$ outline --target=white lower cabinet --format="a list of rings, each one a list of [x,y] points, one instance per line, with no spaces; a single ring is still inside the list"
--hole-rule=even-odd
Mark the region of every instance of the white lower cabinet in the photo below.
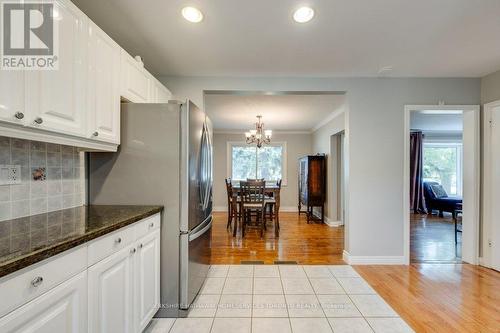
[[[0,332],[5,333],[30,333],[34,332],[41,333],[70,332],[79,333],[83,333],[87,332],[87,272],[84,271],[30,302],[22,306],[4,317],[0,319]]]
[[[160,231],[158,230],[144,237],[138,241],[138,250],[135,262],[135,273],[136,279],[135,300],[137,320],[137,327],[136,332],[142,332],[158,309],[160,304]]]
[[[134,259],[135,245],[131,245],[123,249],[89,268],[89,332],[124,332],[122,333],[134,332],[134,319],[133,314],[134,288],[133,284],[134,278]]]

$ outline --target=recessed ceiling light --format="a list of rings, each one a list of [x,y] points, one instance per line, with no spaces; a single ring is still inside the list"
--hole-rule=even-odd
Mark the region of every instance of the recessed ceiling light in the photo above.
[[[191,22],[196,23],[201,22],[203,19],[203,15],[201,11],[194,7],[184,7],[182,10],[182,14],[185,19]]]
[[[314,11],[312,8],[308,7],[301,7],[294,12],[293,17],[294,20],[299,23],[305,23],[311,20],[314,16]]]

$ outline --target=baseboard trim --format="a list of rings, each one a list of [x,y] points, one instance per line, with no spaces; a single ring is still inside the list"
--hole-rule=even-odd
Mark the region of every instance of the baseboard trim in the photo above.
[[[406,265],[404,256],[351,256],[348,251],[343,250],[343,260],[350,265]]]
[[[227,212],[227,206],[214,206],[212,210],[215,212]]]

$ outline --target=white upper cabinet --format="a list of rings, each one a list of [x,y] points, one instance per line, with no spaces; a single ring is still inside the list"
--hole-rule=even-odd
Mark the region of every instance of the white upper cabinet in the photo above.
[[[25,109],[25,90],[24,83],[25,85],[24,72],[19,70],[0,70],[0,120],[11,123],[16,123],[22,125],[25,123],[27,115]]]
[[[129,101],[135,103],[148,103],[150,100],[150,84],[151,80],[150,75],[144,68],[142,62],[139,62],[132,57],[125,51],[122,48],[121,55],[121,78],[120,80],[122,84],[121,93],[122,96]]]
[[[87,18],[78,8],[69,1],[58,0],[54,2],[59,15],[55,24],[58,24],[59,42],[58,70],[51,70],[27,72],[26,78],[28,82],[27,86],[29,117],[27,124],[34,127],[60,133],[83,137],[86,135],[86,107],[88,35]]]
[[[118,144],[120,139],[120,57],[121,48],[103,31],[93,23],[90,23],[89,30],[89,69],[88,92],[88,121],[87,136],[95,140],[108,142]]]
[[[171,92],[165,87],[164,87],[162,83],[151,75],[151,94],[150,103],[165,103],[169,101],[167,100],[170,100],[172,96]]]

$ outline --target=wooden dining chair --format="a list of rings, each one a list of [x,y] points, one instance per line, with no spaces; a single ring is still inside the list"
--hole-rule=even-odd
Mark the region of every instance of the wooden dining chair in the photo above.
[[[279,179],[276,184],[277,188],[273,193],[273,197],[271,198],[266,199],[266,208],[269,207],[271,221],[274,221],[275,235],[277,237],[279,237],[279,232],[280,228],[279,221],[280,196],[281,191],[282,181],[283,180]]]
[[[265,229],[265,208],[266,204],[265,195],[265,182],[253,182],[243,181],[239,183],[241,188],[242,212],[242,237],[244,237],[246,228],[252,226],[251,219],[252,215],[256,215],[255,226],[260,228],[261,237],[262,237]]]
[[[232,182],[230,178],[226,178],[225,180],[227,195],[228,214],[227,227],[228,230],[232,223],[234,219],[233,234],[236,234],[237,223],[237,219],[239,219],[239,215],[238,208],[240,199],[237,194],[233,190]]]

